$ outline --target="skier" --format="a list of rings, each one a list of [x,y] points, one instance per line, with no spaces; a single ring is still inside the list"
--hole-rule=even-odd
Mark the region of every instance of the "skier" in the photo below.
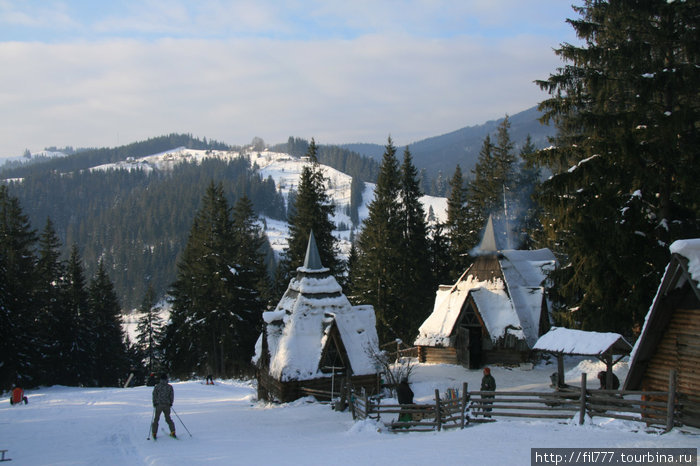
[[[485,367],[483,371],[484,376],[483,376],[481,384],[481,391],[496,391],[496,383],[494,377],[491,375],[489,367]],[[491,402],[484,402],[484,411],[488,412],[492,411]],[[495,395],[488,395],[482,394],[482,399],[493,399]],[[485,414],[485,417],[491,417],[491,414]]]
[[[12,395],[10,399],[10,405],[19,404],[23,401],[25,405],[28,403],[28,399],[24,394],[24,390],[16,383],[12,391]]]
[[[146,385],[151,387],[156,385],[157,383],[157,378],[155,374],[156,373],[151,372],[147,380],[147,381]]]
[[[170,415],[170,411],[174,401],[174,391],[172,386],[168,382],[168,378],[166,374],[160,376],[160,382],[155,386],[152,395],[152,400],[155,411],[152,427],[153,438],[156,439],[158,425],[161,413],[163,413],[166,422],[170,429],[170,437],[176,437],[175,426]]]
[[[414,394],[408,383],[408,379],[404,377],[396,388],[398,401],[400,405],[413,404],[413,400]],[[400,422],[408,422],[412,421],[412,414],[405,412],[400,412],[398,420]]]

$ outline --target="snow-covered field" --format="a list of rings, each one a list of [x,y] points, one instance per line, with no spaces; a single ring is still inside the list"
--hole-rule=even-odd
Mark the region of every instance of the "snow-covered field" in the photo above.
[[[595,448],[628,447],[699,447],[700,431],[685,428],[662,434],[639,423],[601,418],[595,418],[580,427],[575,419],[569,422],[550,420],[498,420],[494,423],[473,425],[463,430],[422,433],[391,433],[372,421],[353,422],[351,414],[332,411],[329,406],[306,399],[283,405],[256,402],[254,383],[234,380],[218,380],[215,386],[204,385],[200,381],[172,382],[175,390],[175,410],[190,431],[191,437],[174,414],[179,439],[171,439],[161,432],[158,441],[147,440],[152,413],[150,387],[118,388],[75,388],[58,386],[27,391],[29,405],[10,406],[8,393],[0,405],[0,449],[6,449],[12,465],[232,465],[300,464],[309,465],[350,464],[402,465],[457,464],[530,465],[530,449],[537,447],[584,447]],[[435,389],[458,388],[465,380],[471,389],[478,389],[481,373],[449,365],[416,365],[411,378],[417,401],[431,400]],[[540,365],[531,370],[492,368],[499,389],[546,390],[554,365]],[[587,360],[567,361],[567,382],[576,383],[583,371],[591,377],[602,367],[601,363]],[[624,362],[616,373],[623,380],[627,368]]]

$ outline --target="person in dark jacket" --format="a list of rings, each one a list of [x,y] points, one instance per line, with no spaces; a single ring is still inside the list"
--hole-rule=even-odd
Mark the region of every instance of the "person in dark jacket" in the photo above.
[[[490,368],[485,367],[483,371],[483,376],[481,384],[481,391],[483,392],[496,391],[496,383],[495,379],[490,372]],[[491,402],[484,402],[483,404],[485,413],[492,411]],[[488,395],[482,394],[482,399],[493,399],[495,395]],[[486,414],[485,417],[491,417],[490,414]]]
[[[604,390],[607,389],[607,371],[600,371],[597,376],[600,383],[600,389]],[[619,389],[620,383],[619,379],[613,372],[612,377],[612,385],[609,389],[615,390]]]
[[[169,384],[167,375],[163,374],[160,379],[160,382],[154,387],[152,395],[152,400],[155,412],[152,427],[153,438],[156,438],[160,416],[162,412],[166,422],[170,429],[170,437],[176,437],[175,426],[171,418],[170,413],[174,400],[174,392],[173,387]]]
[[[397,393],[398,402],[402,405],[406,405],[413,404],[413,400],[414,394],[409,384],[407,378],[403,378],[399,384],[396,389]],[[400,412],[398,420],[400,422],[408,422],[412,420],[412,414],[405,412]]]

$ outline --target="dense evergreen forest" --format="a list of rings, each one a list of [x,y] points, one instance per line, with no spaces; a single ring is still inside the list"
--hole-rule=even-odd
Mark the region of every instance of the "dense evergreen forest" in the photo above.
[[[184,246],[189,228],[202,196],[210,182],[223,182],[225,194],[232,204],[244,195],[251,200],[255,213],[274,219],[286,220],[287,214],[284,199],[278,192],[273,179],[261,179],[245,157],[229,161],[207,159],[200,164],[186,163],[176,165],[172,171],[113,170],[105,171],[87,169],[98,165],[150,155],[179,147],[207,150],[230,150],[235,148],[185,135],[174,134],[112,149],[85,150],[75,154],[25,166],[9,168],[2,172],[3,178],[21,178],[22,182],[9,183],[9,193],[19,199],[33,226],[43,225],[48,217],[52,220],[66,258],[71,246],[76,244],[85,260],[87,273],[94,273],[99,258],[108,270],[123,306],[127,309],[137,308],[150,284],[158,297],[163,297],[175,277],[176,261]],[[321,151],[328,165],[357,174],[358,179],[372,180],[378,165],[369,159],[347,151],[324,146]],[[308,141],[290,138],[290,144],[277,148],[284,151],[289,147],[294,151],[308,146]],[[275,266],[272,250],[267,250],[266,263],[270,274],[274,274]],[[365,188],[361,182],[352,187],[356,197]],[[355,219],[359,202],[356,198],[354,205]]]
[[[448,207],[446,223],[428,222],[420,200],[422,179],[408,147],[401,153],[389,138],[378,166],[352,153],[295,138],[276,148],[310,160],[287,211],[273,180],[260,178],[245,158],[182,165],[166,173],[88,171],[89,166],[160,152],[179,146],[224,147],[187,136],[172,135],[120,148],[86,151],[58,160],[7,170],[3,177],[24,179],[0,188],[0,384],[6,386],[19,377],[27,383],[115,384],[95,361],[115,355],[109,370],[118,374],[127,364],[163,368],[183,378],[210,370],[225,377],[250,371],[249,359],[263,309],[275,304],[303,253],[303,245],[311,230],[318,235],[321,258],[338,274],[352,303],[374,305],[381,342],[400,340],[409,343],[431,308],[437,284],[450,283],[471,263],[485,219],[492,214],[502,233],[502,247],[551,248],[561,264],[548,278],[555,324],[590,330],[618,332],[633,340],[653,299],[674,239],[700,237],[700,166],[697,162],[700,76],[696,2],[585,1],[572,25],[582,45],[563,44],[556,52],[567,64],[536,83],[550,95],[540,105],[544,120],[558,128],[550,149],[537,150],[531,140],[515,146],[507,117],[482,142],[477,162],[464,172],[458,164],[447,183]],[[337,260],[337,244],[330,233],[328,184],[317,164],[326,163],[353,174],[359,182],[376,181],[375,197],[346,262]],[[272,262],[269,246],[257,222],[258,214],[289,221],[291,239],[281,268]],[[117,309],[139,305],[141,316],[139,344],[130,346],[115,328]],[[169,289],[174,309],[168,325],[154,319],[155,293]],[[99,354],[101,346],[114,348]]]

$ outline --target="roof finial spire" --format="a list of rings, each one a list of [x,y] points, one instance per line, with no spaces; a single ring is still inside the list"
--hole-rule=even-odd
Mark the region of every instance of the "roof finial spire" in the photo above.
[[[494,229],[493,224],[492,217],[493,216],[489,215],[483,237],[481,242],[478,248],[483,252],[496,252],[498,251]]]
[[[316,270],[323,269],[323,265],[322,265],[319,252],[316,243],[314,235],[312,229],[310,232],[307,248],[305,259],[303,267],[309,270]]]

